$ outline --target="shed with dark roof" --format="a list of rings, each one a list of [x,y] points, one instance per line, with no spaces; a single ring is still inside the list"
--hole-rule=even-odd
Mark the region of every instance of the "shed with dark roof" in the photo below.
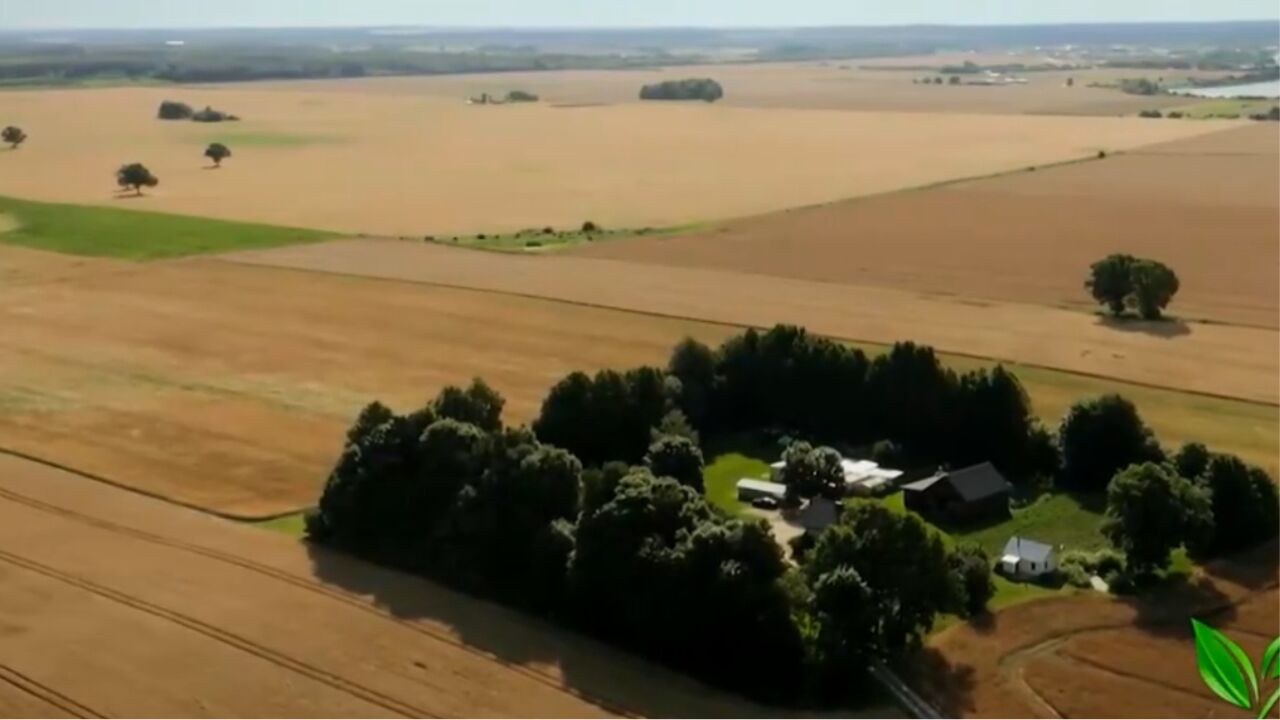
[[[1009,500],[1012,486],[990,462],[952,471],[941,471],[931,477],[903,485],[904,503],[907,508],[931,519],[970,522],[1003,518],[1009,514]]]

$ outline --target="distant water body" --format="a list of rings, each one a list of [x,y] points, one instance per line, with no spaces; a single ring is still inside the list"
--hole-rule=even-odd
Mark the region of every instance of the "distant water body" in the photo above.
[[[1275,80],[1238,85],[1196,88],[1181,88],[1171,91],[1179,94],[1207,98],[1223,98],[1256,97],[1276,98],[1280,97],[1280,79]]]

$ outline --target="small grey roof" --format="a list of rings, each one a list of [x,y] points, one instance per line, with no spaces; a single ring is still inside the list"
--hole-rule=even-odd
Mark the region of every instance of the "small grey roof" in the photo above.
[[[801,510],[797,519],[798,524],[807,530],[820,531],[833,524],[838,520],[841,508],[835,503],[823,497],[814,497]]]
[[[902,485],[903,490],[920,491],[926,490],[934,484],[945,477],[946,473],[939,473],[927,478]]]
[[[1007,541],[1002,554],[1006,556],[1012,555],[1033,562],[1045,562],[1053,550],[1053,546],[1018,536],[1013,536]]]
[[[943,480],[951,485],[965,502],[971,502],[1012,490],[1012,486],[990,462],[980,464],[953,471],[940,472],[930,477],[903,485],[903,490],[924,491]]]
[[[948,473],[947,479],[965,501],[970,502],[982,499],[997,494],[1012,491],[1012,486],[989,461],[984,463]]]

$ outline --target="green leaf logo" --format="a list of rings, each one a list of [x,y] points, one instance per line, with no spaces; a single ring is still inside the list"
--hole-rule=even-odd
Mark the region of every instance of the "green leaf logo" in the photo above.
[[[1193,618],[1191,621],[1195,638],[1197,664],[1204,682],[1218,696],[1232,704],[1245,709],[1251,709],[1258,700],[1257,679],[1249,659],[1239,646],[1217,630]]]

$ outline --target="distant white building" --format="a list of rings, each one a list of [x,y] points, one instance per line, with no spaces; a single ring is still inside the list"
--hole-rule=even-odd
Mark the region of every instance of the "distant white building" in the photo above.
[[[1017,536],[1013,536],[1007,541],[999,562],[1003,574],[1010,577],[1034,578],[1054,572],[1058,569],[1057,552],[1053,546]]]
[[[858,460],[842,458],[840,462],[844,476],[845,490],[846,494],[870,495],[888,491],[893,487],[893,482],[903,475],[903,471],[894,469],[880,467],[876,462],[869,460]],[[780,461],[770,464],[770,476],[773,481],[778,482],[786,463]]]
[[[785,485],[764,480],[745,478],[737,481],[736,486],[737,496],[740,501],[747,502],[762,497],[770,497],[780,501],[785,499],[787,489]]]

